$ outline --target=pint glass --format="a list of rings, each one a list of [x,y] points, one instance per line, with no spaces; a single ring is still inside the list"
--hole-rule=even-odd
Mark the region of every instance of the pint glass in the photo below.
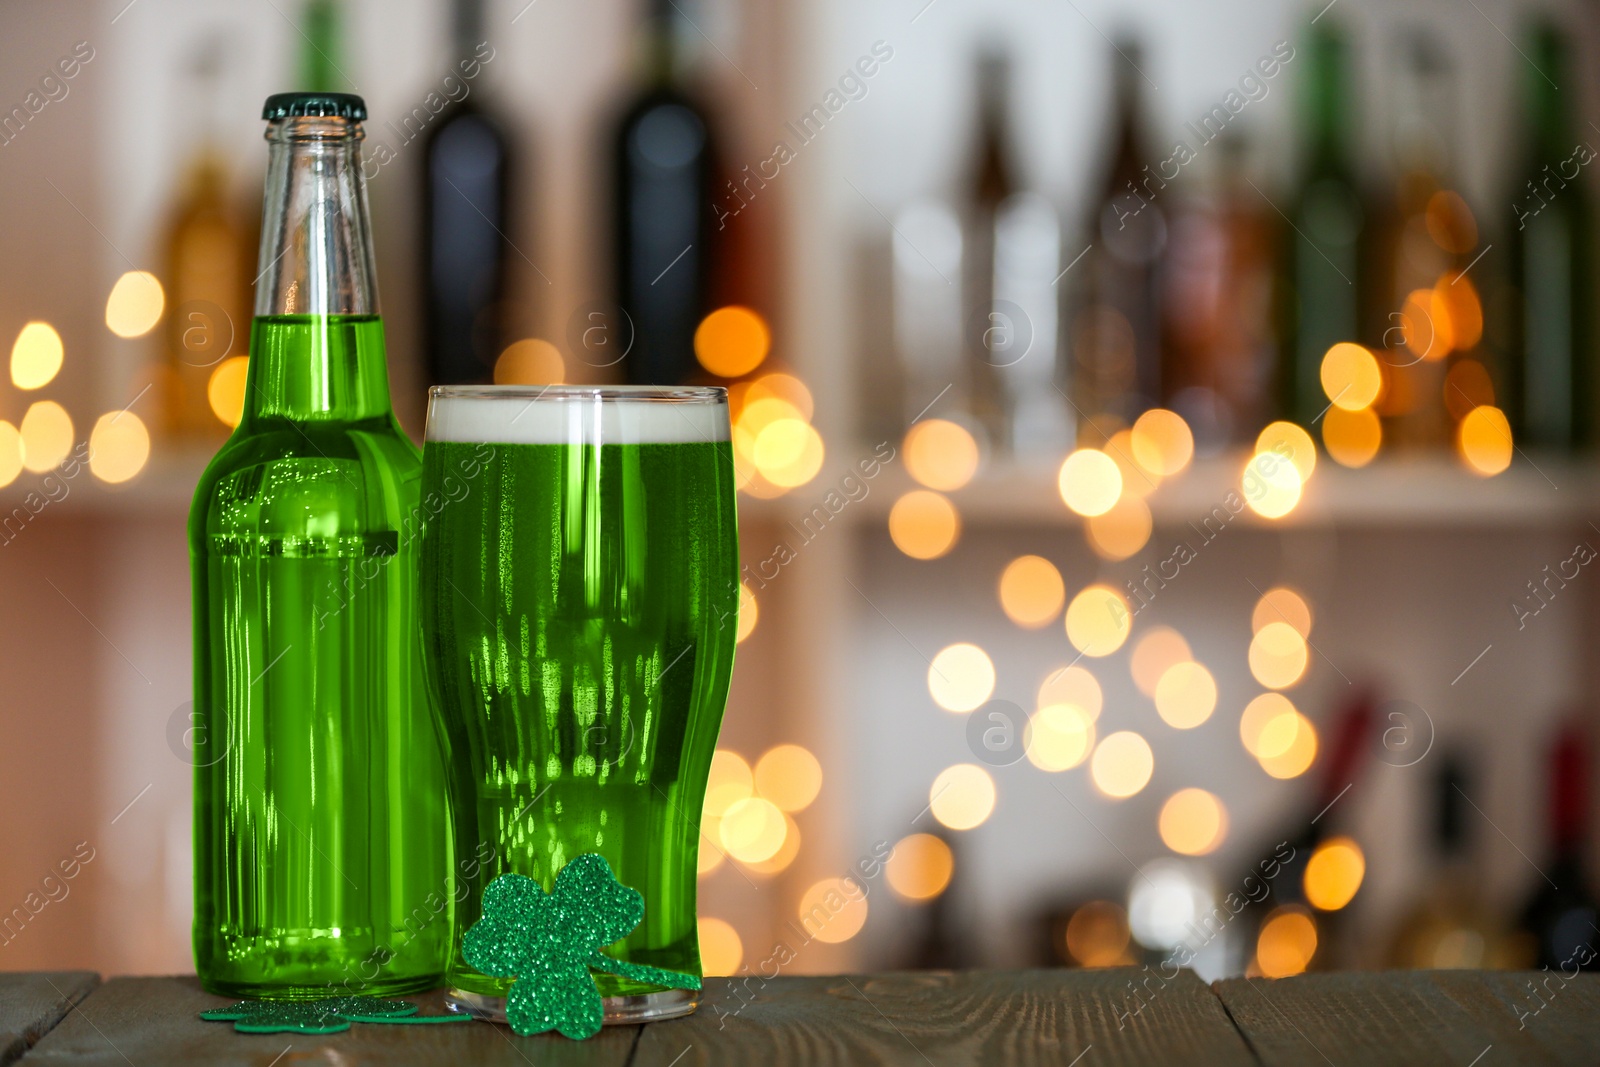
[[[739,597],[735,489],[726,393],[720,388],[437,386],[430,393],[423,476],[422,602],[425,646],[447,771],[456,885],[455,934],[447,981],[453,1007],[502,1020],[508,980],[477,974],[461,957],[461,936],[480,915],[483,889],[502,872],[526,874],[549,890],[563,865],[593,851],[645,899],[643,922],[607,954],[626,961],[700,975],[695,905],[699,815],[733,667]],[[608,1024],[669,1017],[693,1011],[698,995],[597,973]]]

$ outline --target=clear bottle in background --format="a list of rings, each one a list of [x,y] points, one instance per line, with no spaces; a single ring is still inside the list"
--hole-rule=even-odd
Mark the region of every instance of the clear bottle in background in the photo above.
[[[501,121],[482,103],[482,81],[460,76],[492,54],[484,33],[484,0],[455,0],[452,10],[452,74],[468,92],[429,125],[424,139],[423,282],[425,295],[427,379],[433,384],[469,384],[490,382],[504,341],[502,304],[507,280],[508,233],[512,231],[510,192],[515,187],[512,146]]]
[[[715,272],[715,164],[711,121],[706,110],[687,93],[682,74],[687,18],[676,0],[649,0],[640,41],[644,57],[644,86],[626,109],[612,139],[611,156],[615,293],[627,323],[603,324],[633,340],[621,363],[626,380],[634,384],[679,384],[701,375],[694,348],[694,333],[710,306],[710,284]]]
[[[1567,40],[1553,22],[1540,22],[1532,32],[1525,80],[1523,142],[1508,239],[1513,287],[1507,363],[1503,377],[1507,414],[1517,441],[1536,447],[1569,450],[1593,444],[1595,394],[1593,217],[1587,189],[1587,165],[1597,155],[1591,130],[1580,136],[1573,123],[1569,99],[1580,94],[1583,83],[1572,64]]]
[[[1588,867],[1590,780],[1589,752],[1581,726],[1575,721],[1562,729],[1550,747],[1548,773],[1548,859],[1540,864],[1540,876],[1521,912],[1520,923],[1532,954],[1531,966],[1565,972],[1600,970],[1600,908]]]
[[[1434,764],[1432,848],[1423,868],[1424,883],[1393,937],[1386,959],[1387,966],[1414,969],[1500,968],[1520,962],[1516,940],[1497,922],[1481,896],[1480,862],[1471,828],[1482,819],[1469,800],[1475,786],[1460,753],[1437,752],[1427,761]]]
[[[1459,85],[1451,60],[1441,41],[1418,28],[1398,38],[1395,71],[1396,86],[1391,106],[1391,146],[1397,171],[1392,194],[1377,228],[1370,280],[1373,295],[1367,335],[1373,339],[1383,375],[1382,390],[1374,406],[1383,423],[1384,442],[1401,448],[1446,447],[1453,438],[1453,422],[1481,400],[1470,383],[1446,378],[1456,363],[1470,358],[1482,333],[1482,314],[1473,280],[1461,273],[1477,253],[1480,237],[1474,215],[1454,185],[1453,147],[1458,144],[1455,114],[1460,102]]]
[[[1009,439],[1005,401],[1000,391],[999,368],[1014,359],[1018,332],[1023,326],[1009,310],[996,305],[997,229],[1003,204],[1017,192],[1008,119],[1011,67],[1008,56],[991,47],[980,53],[975,64],[976,121],[973,154],[976,163],[964,191],[962,272],[966,392],[971,413],[992,443],[1003,446]]]
[[[229,428],[212,408],[209,397],[210,379],[224,359],[247,353],[253,251],[258,236],[232,197],[226,156],[210,132],[217,128],[218,116],[212,114],[202,129],[202,141],[185,170],[179,197],[172,209],[165,240],[164,277],[169,310],[165,323],[165,363],[161,377],[161,432],[171,440],[214,445],[226,437]],[[221,38],[207,37],[199,41],[192,64],[195,98],[204,108],[213,108],[225,58]]]
[[[1114,80],[1111,148],[1103,185],[1093,201],[1081,235],[1089,249],[1073,272],[1075,284],[1067,321],[1072,399],[1084,418],[1110,417],[1125,425],[1161,399],[1160,279],[1168,235],[1166,209],[1149,169],[1152,159],[1145,146],[1139,66],[1143,54],[1135,42],[1124,40],[1110,54]],[[1064,256],[1070,260],[1075,254],[1070,246]]]
[[[1370,287],[1364,275],[1363,245],[1368,221],[1354,161],[1354,111],[1350,81],[1350,55],[1346,36],[1331,17],[1309,27],[1302,49],[1305,72],[1300,84],[1297,124],[1304,143],[1299,181],[1286,209],[1293,228],[1283,235],[1283,273],[1285,280],[1280,309],[1285,324],[1278,382],[1278,400],[1283,416],[1309,428],[1329,404],[1319,376],[1323,357],[1334,343],[1368,340],[1361,305]]]
[[[1246,142],[1232,130],[1223,132],[1208,160],[1213,170],[1204,192],[1176,200],[1170,226],[1170,252],[1163,286],[1165,355],[1163,382],[1169,406],[1182,415],[1193,430],[1197,451],[1213,453],[1236,440],[1251,440],[1267,414],[1266,392],[1275,357],[1272,310],[1277,232],[1270,208],[1250,185],[1246,169]]]
[[[429,989],[441,981],[451,934],[453,890],[447,846],[443,770],[423,676],[417,594],[420,456],[392,412],[359,145],[365,105],[348,94],[287,93],[267,100],[268,168],[254,321],[243,419],[198,482],[189,524],[195,634],[195,961],[203,988],[223,995],[304,998],[352,993],[393,994]]]

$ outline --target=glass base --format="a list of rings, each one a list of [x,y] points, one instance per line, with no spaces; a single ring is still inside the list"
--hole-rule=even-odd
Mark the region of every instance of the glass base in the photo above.
[[[676,1018],[691,1014],[698,1008],[699,991],[669,989],[647,994],[608,997],[603,1000],[605,1025],[639,1024]],[[449,1010],[467,1014],[477,1019],[502,1023],[507,1022],[504,997],[476,993],[450,988],[445,995],[445,1007]]]

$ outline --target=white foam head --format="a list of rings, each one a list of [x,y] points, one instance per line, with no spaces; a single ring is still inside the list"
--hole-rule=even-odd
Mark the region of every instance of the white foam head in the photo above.
[[[729,419],[725,390],[700,386],[680,388],[557,386],[545,388],[483,386],[479,387],[437,387],[431,391],[426,433],[427,440],[475,443],[518,444],[617,444],[713,442],[729,440]]]

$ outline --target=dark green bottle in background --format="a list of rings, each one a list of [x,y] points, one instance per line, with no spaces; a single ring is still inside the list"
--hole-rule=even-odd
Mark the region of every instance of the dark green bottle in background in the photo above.
[[[1594,443],[1594,354],[1592,213],[1586,185],[1600,139],[1580,135],[1573,123],[1568,101],[1581,93],[1583,83],[1570,61],[1566,41],[1556,25],[1543,21],[1532,31],[1529,52],[1532,66],[1525,79],[1525,141],[1513,196],[1514,212],[1510,225],[1513,324],[1509,336],[1504,405],[1518,443],[1546,449],[1576,449]]]
[[[412,992],[440,984],[453,921],[442,766],[421,672],[417,580],[420,455],[392,413],[359,146],[365,105],[346,93],[292,93],[268,98],[268,169],[247,387],[242,420],[200,480],[190,518],[195,634],[195,959],[204,988],[225,995],[291,997]]]
[[[1353,127],[1349,77],[1350,49],[1342,32],[1328,20],[1311,27],[1302,46],[1304,66],[1298,126],[1305,143],[1299,182],[1287,213],[1293,227],[1284,234],[1286,287],[1283,304],[1286,337],[1280,356],[1279,396],[1284,416],[1308,428],[1328,404],[1320,379],[1321,362],[1328,349],[1338,341],[1363,342],[1361,267],[1365,221],[1361,192],[1353,160]]]

